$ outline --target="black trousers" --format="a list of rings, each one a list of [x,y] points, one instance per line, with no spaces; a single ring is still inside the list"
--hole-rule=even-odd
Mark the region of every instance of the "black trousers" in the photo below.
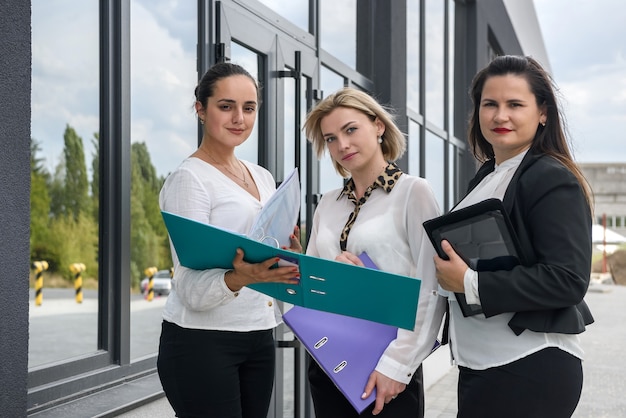
[[[516,418],[569,418],[575,410],[581,395],[583,379],[582,364],[580,359],[557,348],[547,348],[506,365],[482,370],[474,370],[459,366],[458,397],[458,418]]]
[[[247,332],[238,332],[186,329],[169,322],[163,321],[157,364],[159,376],[166,396],[178,417],[253,418],[267,417],[273,386],[275,362],[275,349],[272,330],[266,330]]]
[[[359,415],[357,412],[313,358],[309,357],[308,375],[316,418],[345,418],[372,417],[373,403]],[[424,418],[424,396],[422,367],[420,365],[406,389],[393,400],[385,405],[381,413],[375,416],[381,418]]]

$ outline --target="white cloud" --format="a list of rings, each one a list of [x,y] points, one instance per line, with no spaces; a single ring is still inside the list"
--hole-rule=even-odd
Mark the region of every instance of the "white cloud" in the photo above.
[[[147,2],[148,8],[142,6],[143,0],[132,0],[131,5],[131,141],[145,142],[159,175],[165,175],[176,167],[196,146],[197,126],[193,109],[193,90],[197,82],[195,47],[197,32],[195,22],[195,7],[187,7],[187,2],[178,3],[173,1]],[[32,136],[40,143],[48,170],[53,173],[63,150],[63,133],[67,124],[73,127],[83,139],[87,166],[91,166],[93,134],[99,131],[99,64],[98,3],[66,0],[34,0],[32,7],[33,44],[32,99]]]
[[[623,144],[625,140],[623,132],[626,119],[626,48],[622,40],[626,38],[626,3],[620,0],[589,1],[585,0],[535,0],[536,9],[552,68],[554,78],[561,91],[567,120],[572,139],[576,159],[581,162],[626,162],[626,148]]]
[[[138,2],[131,2],[131,137],[133,142],[145,142],[150,153],[152,161],[159,175],[165,175],[170,172],[187,156],[192,152],[197,143],[197,125],[193,108],[194,97],[193,93],[197,79],[195,50],[185,49],[181,39],[172,37],[173,32],[162,26],[151,8],[147,8]],[[196,33],[196,25],[190,25],[185,35],[195,41]]]
[[[67,124],[73,127],[83,139],[87,161],[87,166],[91,166],[91,137],[99,130],[98,113],[99,48],[98,31],[98,4],[93,2],[73,2],[69,0],[58,0],[54,2],[42,0],[34,0],[32,6],[32,81],[31,136],[40,143],[47,170],[53,172],[59,161],[63,148],[63,134]]]

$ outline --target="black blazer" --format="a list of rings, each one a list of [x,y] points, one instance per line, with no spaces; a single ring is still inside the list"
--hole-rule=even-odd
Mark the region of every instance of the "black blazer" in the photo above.
[[[519,239],[527,265],[517,266],[510,271],[479,272],[479,291],[482,308],[486,318],[509,311],[515,313],[508,326],[518,335],[526,329],[538,332],[551,332],[577,335],[585,330],[585,326],[595,321],[583,299],[589,286],[591,267],[592,241],[591,235],[592,223],[591,214],[581,186],[574,175],[563,165],[552,157],[534,154],[529,150],[516,171],[504,195],[503,202]],[[485,176],[494,170],[495,160],[490,160],[483,164],[470,184],[468,191],[473,189]]]

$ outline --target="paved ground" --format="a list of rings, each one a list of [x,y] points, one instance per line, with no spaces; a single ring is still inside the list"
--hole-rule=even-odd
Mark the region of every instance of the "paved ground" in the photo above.
[[[591,286],[586,299],[596,320],[580,338],[586,353],[584,365],[585,380],[581,400],[573,418],[619,418],[626,417],[626,380],[624,376],[626,369],[626,286],[598,285]],[[456,391],[457,369],[444,366],[447,352],[438,350],[435,354],[439,354],[439,359],[433,359],[431,363],[438,362],[437,370],[444,368],[441,377],[425,370],[426,394],[426,418],[456,418]],[[161,418],[174,416],[170,406],[164,398],[158,401],[120,416],[128,418]],[[425,364],[425,369],[432,364]]]

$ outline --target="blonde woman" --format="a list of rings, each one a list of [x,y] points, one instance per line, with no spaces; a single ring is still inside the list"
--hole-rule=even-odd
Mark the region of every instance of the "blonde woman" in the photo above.
[[[380,358],[365,387],[363,397],[369,397],[376,387],[376,400],[361,416],[377,415],[396,418],[423,417],[424,411],[421,363],[430,353],[437,336],[445,306],[444,299],[436,295],[437,284],[432,258],[435,254],[421,223],[439,215],[439,209],[431,188],[424,179],[406,174],[394,163],[405,152],[406,139],[395,124],[391,113],[368,94],[352,88],[344,88],[325,98],[309,112],[304,127],[307,137],[312,143],[319,158],[328,151],[339,175],[348,179],[345,186],[325,193],[315,211],[307,254],[357,265],[363,265],[358,256],[363,252],[367,253],[380,270],[422,279],[417,313],[415,329],[411,331],[399,329],[396,339],[391,342]],[[359,416],[349,403],[315,362],[311,360],[308,374],[316,415],[320,417],[355,417]],[[371,308],[386,310],[385,305]]]

